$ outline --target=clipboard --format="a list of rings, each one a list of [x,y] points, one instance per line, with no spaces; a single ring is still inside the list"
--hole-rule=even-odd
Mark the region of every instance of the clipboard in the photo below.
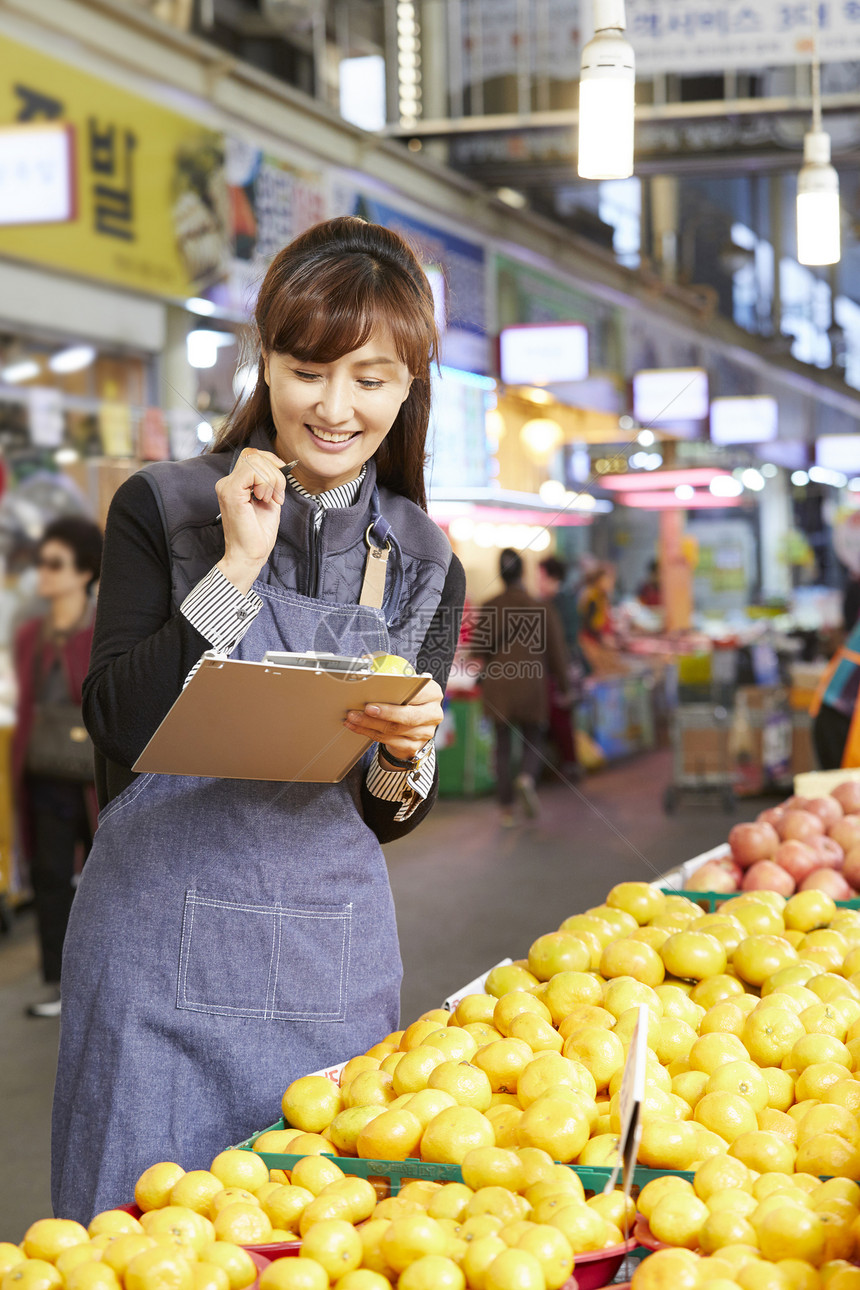
[[[132,768],[135,772],[287,782],[339,783],[374,741],[347,729],[342,725],[346,712],[372,702],[407,704],[426,683],[427,676],[287,666],[231,659],[207,652],[194,676],[174,703]]]

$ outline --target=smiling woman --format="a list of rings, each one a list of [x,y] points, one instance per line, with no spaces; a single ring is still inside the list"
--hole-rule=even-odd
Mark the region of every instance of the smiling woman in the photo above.
[[[407,834],[426,815],[437,793],[433,739],[459,630],[466,579],[445,537],[426,514],[423,471],[435,333],[431,288],[412,252],[395,233],[351,218],[313,227],[275,257],[260,291],[256,314],[260,345],[257,386],[204,457],[147,467],[119,489],[110,513],[91,670],[84,688],[84,714],[94,742],[101,813],[97,837],[75,900],[63,968],[63,1024],[54,1111],[53,1176],[55,1210],[87,1222],[95,1211],[127,1201],[140,1172],[159,1159],[204,1168],[217,1151],[275,1118],[285,1084],[365,1050],[397,1026],[401,967],[390,887],[379,843]],[[376,705],[343,714],[346,727],[372,740],[369,752],[338,785],[135,775],[130,769],[206,650],[254,661],[270,650],[398,654],[428,680],[410,705]],[[259,722],[289,721],[289,712],[261,712]]]

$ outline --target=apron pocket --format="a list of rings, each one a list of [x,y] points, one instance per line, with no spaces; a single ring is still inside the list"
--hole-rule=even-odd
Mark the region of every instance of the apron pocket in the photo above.
[[[270,1020],[343,1022],[346,1017],[347,986],[351,914],[351,904],[301,907],[230,902],[189,889],[186,893],[180,952],[177,1008],[207,1013]]]

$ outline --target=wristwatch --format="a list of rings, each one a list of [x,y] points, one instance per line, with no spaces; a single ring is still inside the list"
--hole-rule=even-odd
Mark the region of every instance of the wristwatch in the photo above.
[[[434,746],[434,738],[430,737],[415,753],[412,758],[405,760],[390,754],[384,744],[380,743],[379,748],[386,760],[399,769],[409,771],[406,780],[406,791],[395,819],[405,818],[403,812],[410,812],[418,800],[423,798],[423,794],[419,792],[419,786],[418,782],[422,767]]]
[[[382,754],[388,762],[399,769],[413,771],[418,770],[434,745],[434,739],[432,735],[413,755],[410,759],[401,759],[392,754],[382,742],[379,746]]]

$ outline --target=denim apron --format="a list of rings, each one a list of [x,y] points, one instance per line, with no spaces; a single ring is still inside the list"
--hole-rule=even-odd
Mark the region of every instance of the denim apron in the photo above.
[[[150,774],[140,776],[104,809],[72,910],[64,952],[60,1057],[53,1112],[52,1193],[55,1214],[87,1223],[96,1212],[131,1200],[137,1176],[152,1163],[174,1159],[186,1169],[206,1168],[219,1151],[278,1119],[282,1093],[293,1078],[362,1052],[398,1025],[401,966],[392,896],[380,845],[360,816],[360,793],[370,753],[336,785],[227,780]],[[323,603],[273,583],[269,565],[254,585],[264,605],[233,656],[259,661],[267,649],[333,649],[350,655],[392,648],[383,609]]]

